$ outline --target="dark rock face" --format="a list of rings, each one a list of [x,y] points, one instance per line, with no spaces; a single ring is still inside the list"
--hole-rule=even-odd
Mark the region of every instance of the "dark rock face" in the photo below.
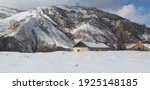
[[[40,8],[32,9],[28,11],[22,12],[5,19],[1,20],[0,21],[0,51],[9,51],[30,52],[45,52],[61,50],[69,50],[75,45],[75,41],[79,41],[98,42],[105,42],[109,44],[112,48],[114,44],[117,43],[120,37],[118,37],[118,33],[123,32],[126,35],[122,35],[123,36],[129,38],[129,43],[137,42],[142,41],[150,41],[150,29],[146,27],[143,25],[139,25],[119,16],[102,11],[95,8],[87,8],[79,6],[53,6],[45,8]],[[5,17],[5,15],[4,14],[0,14],[0,16]],[[20,18],[18,20],[18,17],[22,17]]]

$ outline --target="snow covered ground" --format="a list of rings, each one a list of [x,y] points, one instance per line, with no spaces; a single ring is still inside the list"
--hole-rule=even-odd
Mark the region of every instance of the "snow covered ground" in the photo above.
[[[73,52],[61,52],[41,53],[28,53],[8,52],[0,52],[0,72],[3,73],[16,73],[22,73],[20,72],[27,73],[117,73],[115,72],[120,73],[150,73],[150,52],[127,51],[101,51],[99,52],[79,52],[81,53]]]

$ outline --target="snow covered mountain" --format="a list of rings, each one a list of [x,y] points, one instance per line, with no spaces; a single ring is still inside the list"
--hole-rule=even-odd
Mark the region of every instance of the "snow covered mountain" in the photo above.
[[[18,13],[22,11],[19,10],[14,8],[4,7],[6,6],[0,6],[0,19],[3,19],[9,17]]]
[[[0,23],[0,35],[1,45],[0,45],[2,50],[15,51],[25,52],[42,51],[46,51],[61,50],[64,48],[69,48],[73,46],[74,44],[73,40],[70,39],[62,29],[58,27],[58,25],[45,14],[44,13],[42,8],[36,8],[38,9],[34,9],[14,15],[6,19],[1,20]]]
[[[93,42],[102,42],[115,43],[117,40],[117,35],[119,31],[120,27],[119,29],[118,26],[123,26],[124,33],[126,31],[132,38],[131,42],[145,41],[150,40],[150,30],[148,30],[148,28],[143,25],[139,25],[119,16],[102,11],[95,8],[91,8],[78,6],[54,6],[51,12],[54,12],[49,14],[53,20],[61,26],[65,30],[70,31],[73,35],[75,40],[79,40]]]
[[[105,42],[110,43],[110,45],[114,44],[117,40],[117,32],[119,32],[118,26],[123,26],[124,29],[131,37],[132,35],[131,42],[137,42],[142,40],[145,41],[150,40],[150,30],[146,27],[144,25],[140,25],[129,21],[129,20],[123,18],[116,15],[105,12],[102,11],[95,8],[90,8],[78,6],[52,6],[50,7],[41,7],[33,9],[23,12],[21,12],[5,19],[0,20],[0,50],[27,52],[48,51],[63,50],[67,50],[75,45],[75,41],[82,40],[82,41],[93,42]]]

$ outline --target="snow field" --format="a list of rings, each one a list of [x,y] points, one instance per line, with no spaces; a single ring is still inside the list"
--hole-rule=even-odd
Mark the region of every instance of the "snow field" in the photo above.
[[[68,52],[58,51],[60,52],[40,53],[28,53],[8,52],[0,52],[0,72],[3,73],[149,73],[150,71],[150,52],[127,51],[111,51],[87,52],[79,52],[81,53],[75,52]]]

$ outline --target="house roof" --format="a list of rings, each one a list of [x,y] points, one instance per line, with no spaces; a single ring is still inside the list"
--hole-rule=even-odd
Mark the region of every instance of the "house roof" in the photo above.
[[[129,49],[138,44],[141,44],[145,46],[143,47],[146,47],[150,49],[150,44],[144,43],[132,43],[130,44],[129,44],[125,47],[128,49]]]
[[[150,49],[150,44],[143,44],[144,46]]]
[[[93,48],[110,48],[110,47],[103,43],[99,43],[89,42],[80,42],[78,43],[83,43],[84,44],[88,47]],[[76,46],[78,44],[77,42]]]
[[[138,44],[139,43],[131,43],[125,46],[127,47],[125,48],[129,49]]]

